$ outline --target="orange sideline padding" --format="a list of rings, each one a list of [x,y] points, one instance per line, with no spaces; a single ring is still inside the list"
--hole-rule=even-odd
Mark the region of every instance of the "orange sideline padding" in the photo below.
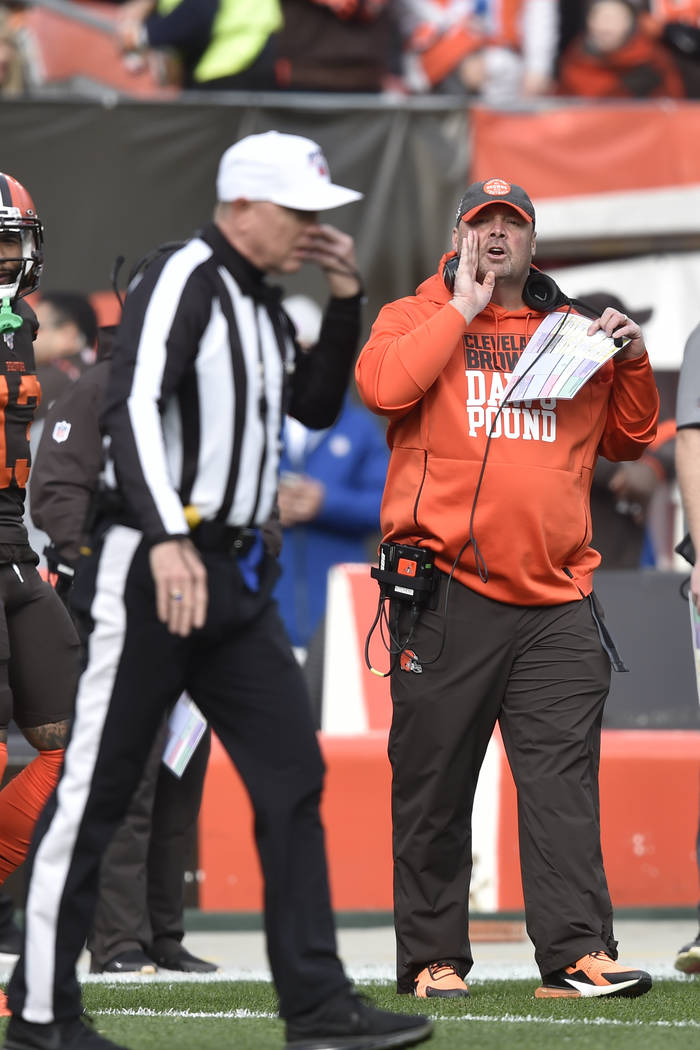
[[[700,771],[700,731],[644,731],[604,730],[602,736],[600,780],[602,845],[610,893],[615,907],[696,907],[700,895],[695,845],[698,830]],[[503,789],[499,810],[499,907],[503,910],[523,908],[520,880],[515,787],[508,771],[502,779]]]
[[[475,182],[498,174],[526,187],[533,200],[676,186],[681,187],[700,183],[700,107],[696,103],[664,101],[658,103],[573,106],[539,113],[498,111],[475,106],[470,111],[472,126],[472,162],[469,175]]]
[[[322,811],[329,862],[329,875],[333,905],[337,910],[386,910],[391,908],[391,859],[390,768],[386,750],[386,732],[372,732],[359,737],[319,737],[327,768]],[[217,738],[212,735],[212,746],[199,820],[200,907],[205,910],[236,911],[260,911],[262,904],[262,883],[252,832],[252,811],[241,781]]]
[[[600,780],[604,854],[613,903],[617,907],[695,907],[700,893],[694,849],[698,822],[698,777],[700,770],[700,731],[634,731],[604,730]],[[320,737],[327,768],[323,809],[333,907],[338,910],[392,910],[390,803],[390,769],[386,752],[386,732],[376,731],[354,737]],[[246,794],[219,741],[213,740],[199,824],[200,906],[205,910],[260,911],[262,898],[261,880],[252,835],[252,817]],[[493,819],[498,823],[496,911],[522,910],[518,854],[515,791],[501,747],[504,774],[493,799]]]

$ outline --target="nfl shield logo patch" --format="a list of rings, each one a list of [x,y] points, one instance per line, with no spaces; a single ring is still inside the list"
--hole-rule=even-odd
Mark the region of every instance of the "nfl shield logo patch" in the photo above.
[[[52,436],[53,440],[58,443],[61,443],[66,441],[69,435],[71,428],[71,423],[65,420],[61,420],[56,422],[53,429]]]

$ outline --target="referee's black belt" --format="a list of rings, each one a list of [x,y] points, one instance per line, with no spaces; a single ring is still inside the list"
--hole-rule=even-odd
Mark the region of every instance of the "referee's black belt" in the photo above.
[[[191,535],[192,541],[197,549],[204,552],[209,551],[243,557],[248,554],[256,540],[258,534],[257,530],[244,527],[236,527],[213,521],[206,521],[200,523],[193,531]]]

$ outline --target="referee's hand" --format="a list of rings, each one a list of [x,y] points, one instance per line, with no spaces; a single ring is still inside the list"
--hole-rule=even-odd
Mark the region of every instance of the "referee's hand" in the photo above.
[[[175,539],[158,543],[151,548],[149,558],[156,591],[157,615],[171,633],[185,637],[195,628],[201,628],[205,623],[208,600],[207,579],[206,570],[195,547],[186,539]]]

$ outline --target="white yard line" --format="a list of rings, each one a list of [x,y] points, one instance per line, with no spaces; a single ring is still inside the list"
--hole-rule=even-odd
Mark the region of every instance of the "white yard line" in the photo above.
[[[630,1028],[660,1027],[667,1028],[700,1028],[700,1021],[691,1020],[681,1021],[674,1020],[670,1021],[659,1020],[655,1021],[623,1021],[618,1019],[596,1018],[549,1018],[530,1015],[485,1015],[465,1014],[452,1016],[432,1015],[434,1019],[438,1020],[442,1023],[452,1021],[498,1022],[500,1023],[525,1024],[581,1025],[588,1026],[612,1026]]]
[[[468,1013],[460,1015],[430,1015],[442,1024],[450,1022],[467,1022],[526,1024],[577,1025],[602,1027],[643,1028],[651,1027],[668,1028],[691,1028],[700,1029],[700,1021],[689,1020],[679,1021],[674,1020],[638,1021],[624,1021],[616,1019],[598,1018],[549,1018],[530,1015],[505,1014],[501,1015],[482,1015]],[[95,1010],[89,1011],[93,1016],[131,1016],[202,1019],[278,1019],[277,1013],[241,1009],[226,1011],[157,1010],[142,1007],[136,1008]]]
[[[159,1010],[143,1007],[139,1008],[112,1008],[100,1010],[90,1010],[90,1016],[123,1016],[146,1017],[209,1019],[268,1019],[279,1020],[278,1013],[241,1009],[226,1011],[196,1011],[167,1009],[169,1010]]]

